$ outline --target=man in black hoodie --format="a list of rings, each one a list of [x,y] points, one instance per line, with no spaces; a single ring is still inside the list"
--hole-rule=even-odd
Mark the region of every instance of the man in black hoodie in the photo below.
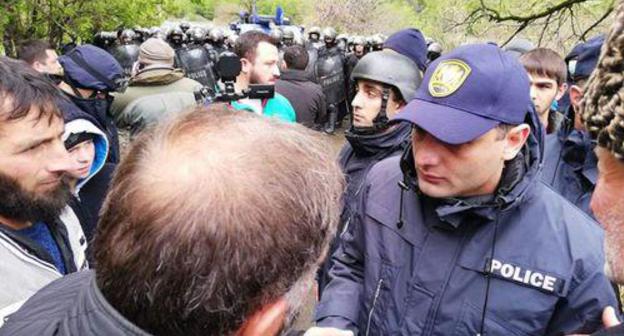
[[[299,44],[284,48],[281,78],[275,83],[275,90],[287,98],[295,110],[296,116],[296,121],[309,128],[320,130],[322,126],[326,121],[326,101],[321,86],[313,82],[308,74],[305,70],[309,61],[309,56],[305,48]]]

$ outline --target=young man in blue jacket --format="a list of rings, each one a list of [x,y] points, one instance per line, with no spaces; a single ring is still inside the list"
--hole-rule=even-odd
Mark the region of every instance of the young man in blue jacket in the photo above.
[[[364,335],[551,335],[593,331],[599,328],[602,308],[616,305],[616,298],[603,270],[602,230],[587,216],[540,181],[539,174],[542,159],[544,131],[531,104],[527,73],[518,62],[494,44],[465,45],[431,63],[414,98],[395,119],[413,124],[411,147],[402,156],[381,161],[369,173],[353,220],[343,234],[341,245],[333,256],[330,280],[320,300],[316,314],[316,335],[332,335],[336,328]]]

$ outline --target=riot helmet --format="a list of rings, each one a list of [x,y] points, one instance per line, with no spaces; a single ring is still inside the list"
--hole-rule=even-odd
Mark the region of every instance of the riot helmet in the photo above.
[[[353,53],[359,58],[363,57],[367,52],[367,44],[365,38],[361,36],[355,36],[353,39]]]
[[[190,43],[199,45],[203,44],[205,35],[206,35],[204,29],[200,27],[194,27],[187,31],[187,35]]]
[[[383,49],[383,46],[384,40],[383,36],[378,34],[379,35],[376,35],[372,36],[371,41],[371,47],[372,51],[379,51]]]
[[[428,46],[427,51],[427,58],[430,63],[442,55],[443,50],[442,46],[438,43],[437,42],[433,42]]]
[[[136,38],[136,33],[131,29],[123,29],[119,34],[119,42],[121,45],[125,45],[134,43],[134,39]]]
[[[214,27],[216,28],[212,28],[209,33],[209,40],[214,44],[219,44],[223,42],[224,37],[224,33],[222,29],[218,27]]]
[[[293,31],[288,29],[286,29],[283,34],[282,41],[283,39],[283,44],[287,46],[290,46],[294,44],[295,35]]]
[[[337,33],[335,29],[331,27],[328,27],[323,30],[323,39],[326,45],[326,46],[331,47],[335,45],[336,43]]]
[[[320,39],[321,31],[320,27],[314,26],[313,28],[312,26],[308,32],[308,37],[310,41],[314,42],[318,42]]]
[[[186,33],[191,27],[191,25],[187,22],[183,22],[179,24],[179,28],[181,29],[183,33]]]
[[[352,127],[352,132],[363,134],[371,134],[387,129],[389,120],[386,111],[387,104],[390,97],[390,93],[393,89],[401,96],[396,98],[402,100],[407,103],[413,98],[417,89],[420,85],[422,81],[422,76],[417,65],[409,58],[400,54],[386,51],[370,52],[360,59],[352,72],[351,77],[352,81],[367,80],[381,84],[383,87],[381,109],[375,118],[371,127]]]
[[[283,32],[278,28],[274,28],[270,33],[269,35],[272,39],[276,45],[280,46],[282,43],[283,36]]]
[[[185,38],[185,34],[184,33],[179,27],[174,28],[168,32],[167,38],[168,42],[174,46],[175,47],[181,46],[183,43]]]

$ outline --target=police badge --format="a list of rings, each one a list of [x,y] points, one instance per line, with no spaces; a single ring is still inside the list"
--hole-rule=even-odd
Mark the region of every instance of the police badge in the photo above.
[[[455,59],[450,60],[446,60],[440,63],[432,75],[428,87],[429,93],[434,97],[445,97],[450,95],[457,91],[464,82],[472,70],[465,62]]]

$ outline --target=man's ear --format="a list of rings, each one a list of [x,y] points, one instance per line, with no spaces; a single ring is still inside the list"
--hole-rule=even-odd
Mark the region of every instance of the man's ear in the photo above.
[[[505,146],[503,156],[504,161],[508,161],[514,159],[522,148],[526,142],[530,133],[530,126],[527,124],[522,124],[515,127],[508,131],[505,137]]]
[[[32,64],[32,68],[36,70],[38,72],[43,72],[45,69],[46,68],[45,65],[38,61],[36,61]]]
[[[249,60],[245,58],[241,58],[241,73],[247,74],[251,72],[250,71],[253,65]]]
[[[288,304],[284,298],[280,298],[275,302],[262,307],[262,309],[256,312],[244,322],[241,328],[237,331],[236,336],[250,336],[263,335],[270,336],[277,335],[282,330],[285,320],[288,308]]]

